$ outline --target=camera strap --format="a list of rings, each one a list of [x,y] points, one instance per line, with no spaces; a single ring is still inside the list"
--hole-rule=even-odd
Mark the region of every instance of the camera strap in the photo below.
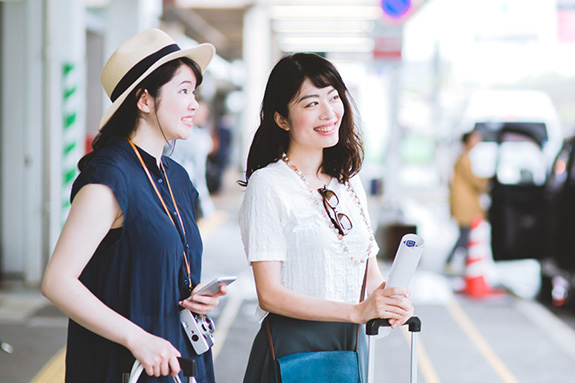
[[[181,234],[176,224],[173,219],[167,206],[153,180],[149,171],[136,147],[130,138],[128,140],[140,162],[152,186],[161,202],[166,213],[180,235],[184,249],[183,253],[188,281],[189,290],[192,291],[192,286],[190,265],[186,253],[188,246],[186,239],[186,233],[180,213],[172,191],[172,189],[166,172],[162,161],[160,161],[160,168],[164,175],[179,221],[182,232]]]

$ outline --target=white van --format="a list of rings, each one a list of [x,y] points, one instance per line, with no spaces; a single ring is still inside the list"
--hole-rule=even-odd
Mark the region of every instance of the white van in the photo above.
[[[481,177],[493,177],[496,168],[499,181],[505,184],[529,184],[542,185],[545,181],[550,168],[562,144],[563,136],[556,110],[549,96],[544,92],[532,90],[480,90],[471,96],[462,121],[461,133],[477,129],[482,133],[484,141],[477,145],[470,154],[474,172]],[[503,138],[503,143],[498,147],[497,139],[503,128],[507,132]],[[518,133],[528,133],[531,138]]]

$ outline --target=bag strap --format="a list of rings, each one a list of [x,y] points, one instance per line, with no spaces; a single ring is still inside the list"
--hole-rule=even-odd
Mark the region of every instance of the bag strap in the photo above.
[[[366,269],[364,275],[359,301],[360,303],[364,301],[365,296],[367,281],[368,270],[369,262],[369,257],[366,261]],[[360,326],[358,323],[356,333],[356,341],[354,351],[357,352],[358,348],[359,336],[360,330]]]
[[[271,354],[272,358],[274,361],[276,360],[274,348],[272,338],[271,331],[269,313],[268,315],[265,319],[266,325],[266,329],[268,344]]]
[[[276,358],[273,343],[271,331],[271,326],[270,324],[271,320],[268,313],[268,316],[265,318],[266,332],[268,344],[272,358],[275,362]],[[369,258],[366,261],[366,267],[364,275],[363,280],[359,302],[363,301],[365,296],[367,280],[368,269],[369,263]],[[360,324],[357,324],[356,337],[356,341],[354,351],[357,352],[359,339],[360,328]]]

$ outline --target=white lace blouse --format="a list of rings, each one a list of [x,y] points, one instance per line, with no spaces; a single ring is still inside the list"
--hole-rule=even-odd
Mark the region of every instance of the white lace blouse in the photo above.
[[[241,208],[239,221],[244,248],[249,262],[266,261],[281,261],[281,283],[290,290],[323,299],[351,303],[358,302],[366,265],[365,258],[376,256],[378,249],[372,233],[367,226],[352,192],[345,186],[333,178],[328,186],[339,198],[338,212],[346,214],[351,220],[353,228],[343,239],[350,252],[345,251],[336,229],[332,228],[328,217],[324,216],[325,211],[320,194],[315,189],[311,195],[299,176],[284,162],[280,160],[254,172],[249,180]],[[354,176],[350,182],[362,205],[366,218],[369,222],[365,192],[358,176]]]

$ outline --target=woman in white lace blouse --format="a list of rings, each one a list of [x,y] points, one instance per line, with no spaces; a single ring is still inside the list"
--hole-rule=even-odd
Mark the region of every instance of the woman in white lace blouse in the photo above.
[[[378,248],[370,225],[364,189],[357,175],[362,165],[363,153],[361,138],[354,119],[351,99],[338,71],[329,61],[315,54],[298,53],[283,58],[276,64],[269,77],[262,104],[260,125],[256,132],[248,155],[245,196],[240,213],[240,227],[245,250],[254,272],[261,317],[267,316],[253,344],[244,382],[274,382],[274,367],[268,343],[265,322],[269,320],[276,358],[297,352],[339,350],[351,350],[357,347],[357,325],[374,318],[388,318],[393,328],[402,324],[414,313],[406,289],[387,288],[375,259]],[[364,352],[365,339],[363,334],[359,339],[360,365],[364,365],[367,357]],[[360,303],[360,297],[365,275],[366,299]]]

